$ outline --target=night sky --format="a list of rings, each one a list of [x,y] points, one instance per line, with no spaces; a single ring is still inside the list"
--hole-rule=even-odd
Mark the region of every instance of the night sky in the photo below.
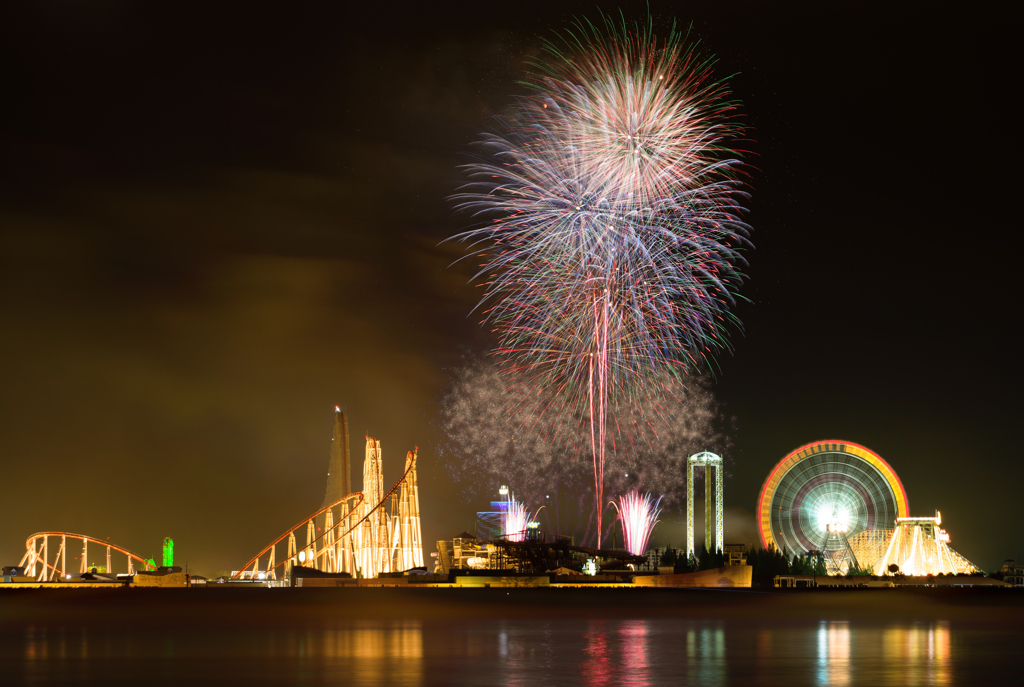
[[[0,28],[0,57],[5,68],[0,135],[0,560],[16,565],[28,534],[45,529],[88,533],[155,558],[164,535],[175,538],[178,561],[207,576],[236,568],[286,528],[317,508],[323,498],[335,403],[350,415],[356,486],[360,482],[364,434],[381,439],[388,486],[398,478],[405,452],[417,444],[426,546],[470,528],[484,503],[459,500],[437,458],[439,401],[463,355],[486,351],[492,343],[470,312],[478,296],[457,245],[438,243],[468,225],[446,199],[457,188],[469,145],[521,88],[515,84],[544,38],[579,15],[598,16],[594,2],[436,3],[405,11],[390,3],[340,3],[332,10],[279,6],[273,11],[154,7],[150,3],[38,1],[8,10]],[[1024,473],[1015,434],[1021,409],[1016,264],[1016,115],[998,12],[923,5],[920,13],[867,4],[778,6],[774,3],[652,3],[659,26],[673,15],[719,57],[718,74],[729,75],[755,137],[749,222],[756,228],[733,355],[723,357],[715,391],[736,423],[726,494],[728,538],[753,542],[756,493],[771,467],[793,448],[819,439],[846,439],[877,451],[899,473],[916,516],[941,511],[954,548],[987,571],[1024,554],[1016,507]],[[682,529],[667,521],[654,543],[683,546]],[[643,19],[645,3],[622,6],[629,18]]]

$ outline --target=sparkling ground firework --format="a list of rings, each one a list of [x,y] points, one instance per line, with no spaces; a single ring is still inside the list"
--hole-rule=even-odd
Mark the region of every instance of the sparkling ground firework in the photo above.
[[[643,555],[646,551],[651,534],[658,521],[660,510],[659,506],[661,498],[655,499],[649,494],[641,496],[638,491],[630,491],[612,502],[615,507],[622,527],[624,544],[627,551],[635,555]]]
[[[667,378],[678,379],[712,364],[715,354],[727,348],[726,328],[734,319],[729,310],[740,282],[741,248],[747,245],[748,228],[741,220],[743,199],[736,146],[743,134],[732,115],[735,106],[724,83],[713,79],[711,65],[677,31],[658,38],[650,26],[633,30],[608,20],[600,27],[581,22],[566,39],[549,43],[513,113],[498,121],[498,130],[480,140],[478,161],[466,167],[472,180],[456,197],[457,206],[482,222],[460,236],[482,262],[478,277],[485,290],[480,309],[500,339],[496,354],[509,372],[533,387],[554,392],[553,404],[587,423],[596,503],[602,505],[610,441],[609,420],[618,414],[650,414],[635,408],[664,393]],[[602,509],[597,507],[597,537],[600,546]]]
[[[503,525],[503,533],[509,541],[520,542],[525,540],[526,535],[527,525],[530,520],[531,514],[526,508],[525,504],[515,499],[514,493],[508,494],[507,505]]]

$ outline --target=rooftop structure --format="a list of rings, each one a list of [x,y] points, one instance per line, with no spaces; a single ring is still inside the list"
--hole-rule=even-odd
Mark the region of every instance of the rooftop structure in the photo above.
[[[724,552],[726,559],[726,566],[746,565],[748,550],[747,544],[724,544]]]

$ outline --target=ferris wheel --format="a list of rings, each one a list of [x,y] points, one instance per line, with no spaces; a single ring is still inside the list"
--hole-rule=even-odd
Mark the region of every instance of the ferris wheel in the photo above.
[[[767,548],[774,546],[791,555],[818,551],[835,564],[830,566],[830,572],[841,572],[857,562],[848,540],[859,533],[891,529],[897,517],[909,516],[906,491],[891,466],[876,453],[860,445],[836,440],[829,440],[809,444],[793,450],[775,466],[761,488],[758,503],[758,519],[762,544]]]

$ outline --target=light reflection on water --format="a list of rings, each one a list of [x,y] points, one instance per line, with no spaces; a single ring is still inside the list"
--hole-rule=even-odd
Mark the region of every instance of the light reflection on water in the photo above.
[[[0,663],[16,682],[93,681],[159,676],[166,681],[233,681],[367,685],[498,684],[513,685],[580,684],[590,686],[672,684],[709,685],[735,684],[754,685],[943,685],[981,678],[991,657],[1016,651],[1016,638],[985,627],[952,627],[948,622],[885,624],[828,621],[819,623],[750,623],[661,619],[573,620],[347,622],[324,628],[240,629],[236,632],[164,632],[152,627],[132,631],[107,628],[71,629],[29,626],[18,635],[7,633],[0,647]]]
[[[850,633],[848,621],[823,623],[819,627],[817,639],[817,680],[819,685],[834,685],[838,687],[850,684]]]

